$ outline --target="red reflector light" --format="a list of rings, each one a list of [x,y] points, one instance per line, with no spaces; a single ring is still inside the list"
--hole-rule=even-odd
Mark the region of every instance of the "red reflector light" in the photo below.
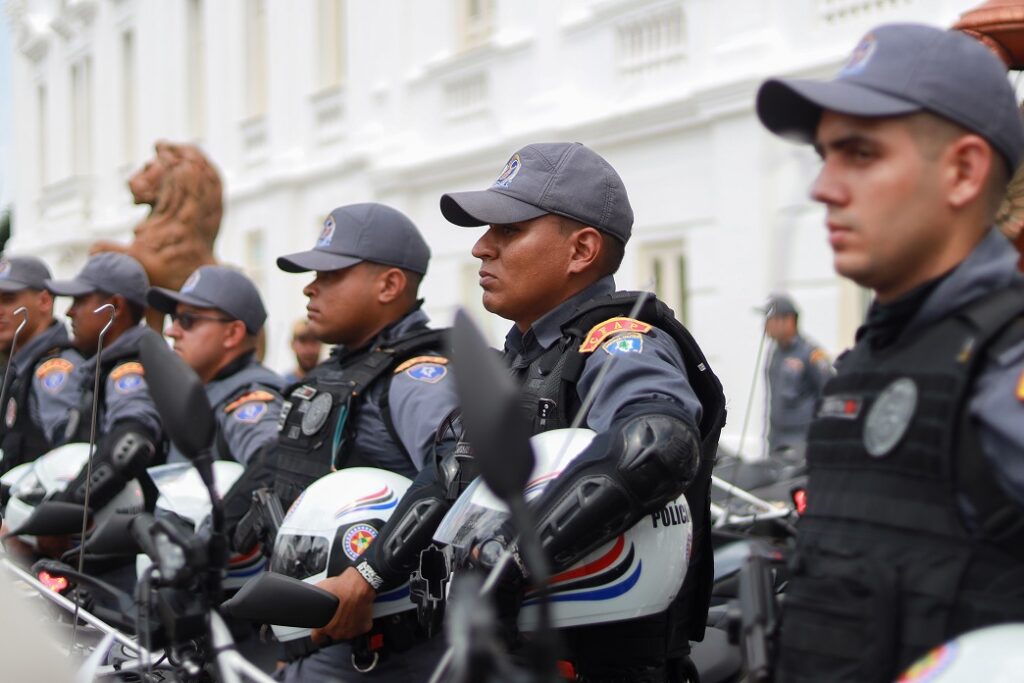
[[[797,514],[802,516],[805,512],[807,505],[807,494],[806,489],[802,488],[793,489],[792,498]]]
[[[41,571],[38,575],[39,581],[51,590],[58,593],[62,593],[68,588],[69,584],[67,578],[60,576],[53,576],[45,571]]]

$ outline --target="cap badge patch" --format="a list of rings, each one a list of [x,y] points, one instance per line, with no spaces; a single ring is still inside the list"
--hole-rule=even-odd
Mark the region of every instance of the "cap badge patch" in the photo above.
[[[331,243],[335,232],[336,226],[333,216],[329,215],[325,221],[321,232],[316,244],[317,247],[328,247]]]
[[[839,72],[838,77],[844,77],[856,75],[862,73],[865,69],[876,50],[877,42],[873,34],[869,33],[860,42],[853,51],[845,64]]]
[[[9,277],[11,272],[11,263],[5,259],[0,261],[0,279],[5,279]]]
[[[651,330],[651,326],[638,320],[626,317],[614,317],[593,327],[587,334],[578,350],[581,353],[589,353],[596,350],[609,336],[622,332],[629,332],[641,334],[645,334]]]
[[[517,175],[521,168],[522,163],[519,154],[514,154],[508,161],[500,174],[494,183],[494,187],[508,188],[513,180]]]
[[[632,353],[641,353],[643,346],[643,338],[641,334],[635,333],[626,333],[615,336],[604,344],[602,348],[610,355],[620,355]]]
[[[370,544],[377,536],[377,530],[373,527],[367,524],[355,524],[345,534],[343,538],[343,551],[350,560],[355,560],[368,548]]]
[[[189,276],[183,284],[180,290],[180,293],[188,293],[194,290],[200,281],[201,275],[200,271],[196,270]]]
[[[52,394],[56,394],[63,388],[70,373],[74,369],[74,365],[69,361],[63,358],[53,358],[40,365],[35,374],[45,391]]]

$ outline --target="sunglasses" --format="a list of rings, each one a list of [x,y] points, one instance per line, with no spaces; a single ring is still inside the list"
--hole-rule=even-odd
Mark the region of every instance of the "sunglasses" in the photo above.
[[[187,331],[191,330],[197,321],[207,321],[225,323],[234,322],[234,319],[221,317],[208,316],[187,312],[181,313],[173,313],[169,315],[172,321],[180,326],[182,330]]]

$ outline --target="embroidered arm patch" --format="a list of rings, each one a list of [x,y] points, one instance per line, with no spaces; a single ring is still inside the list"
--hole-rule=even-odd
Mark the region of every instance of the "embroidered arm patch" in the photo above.
[[[622,332],[645,334],[651,330],[652,326],[635,319],[624,317],[615,317],[594,326],[587,334],[578,350],[581,353],[589,353],[594,351],[611,335]]]
[[[275,396],[269,392],[262,390],[257,390],[244,395],[227,405],[224,409],[225,413],[231,413],[245,404],[251,402],[270,402],[274,400]]]
[[[66,382],[69,375],[74,369],[74,364],[63,358],[53,358],[40,365],[37,369],[35,374],[44,389],[51,393],[55,393],[59,392]]]
[[[119,393],[131,393],[141,388],[143,384],[144,369],[141,363],[132,361],[122,364],[114,369],[110,374],[110,379],[113,383],[115,390]]]
[[[440,365],[448,365],[448,359],[440,356],[418,356],[405,361],[395,368],[394,374],[398,374],[416,365],[424,363],[430,363]]]

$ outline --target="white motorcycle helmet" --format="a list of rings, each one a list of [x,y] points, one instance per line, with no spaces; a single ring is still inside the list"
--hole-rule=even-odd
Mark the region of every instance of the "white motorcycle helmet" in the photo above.
[[[358,467],[333,472],[314,482],[297,498],[288,511],[276,537],[269,570],[314,584],[330,576],[337,576],[347,568],[356,564],[359,556],[376,537],[411,484],[408,478],[382,469]],[[373,614],[374,619],[416,609],[410,598],[409,584],[405,583],[400,587],[379,594],[374,601]],[[278,641],[285,642],[307,637],[311,629],[273,625],[273,630]]]
[[[681,495],[665,507],[639,521],[631,528],[590,553],[570,567],[552,577],[550,594],[552,627],[562,628],[632,619],[664,611],[678,594],[687,571],[694,529],[685,497]],[[478,477],[459,498],[443,520],[434,536],[435,540],[459,551],[469,550],[467,545],[494,532],[508,519],[507,508]],[[557,477],[567,465],[589,445],[596,433],[587,429],[561,429],[541,433],[530,438],[536,461],[524,491],[527,502],[539,496],[549,482]],[[527,593],[519,617],[519,627],[524,631],[536,630],[538,621],[537,599]]]
[[[64,490],[87,463],[90,446],[86,443],[70,443],[49,451],[30,463],[25,463],[13,468],[3,478],[4,483],[11,481],[10,498],[4,511],[4,521],[9,529],[16,530],[32,513],[37,505]],[[113,499],[93,516],[94,525],[98,526],[115,513],[138,513],[144,510],[143,490],[137,480],[131,480]],[[35,547],[36,542],[35,536],[21,535],[19,539]]]
[[[197,529],[210,516],[211,504],[207,490],[198,473],[190,462],[184,462],[157,466],[146,470],[160,493],[155,505],[155,514],[172,513],[192,523],[193,529]],[[247,553],[233,554],[229,557],[223,585],[225,590],[237,590],[253,576],[263,571],[267,564],[261,546],[257,545]],[[215,488],[221,499],[244,473],[244,466],[237,462],[218,460],[213,463]],[[136,560],[136,568],[139,575],[152,563],[146,554],[138,554]]]
[[[1014,683],[1021,680],[1021,675],[1024,670],[1024,654],[1020,647],[1024,640],[1024,624],[1016,623],[993,626],[969,632],[934,649],[916,662],[898,679],[896,683],[974,683],[982,680],[988,683]]]

